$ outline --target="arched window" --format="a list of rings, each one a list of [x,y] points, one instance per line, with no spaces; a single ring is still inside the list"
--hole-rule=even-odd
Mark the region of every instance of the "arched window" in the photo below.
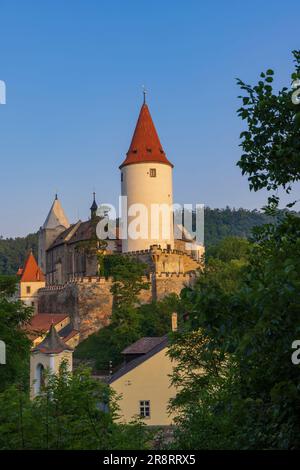
[[[36,367],[35,386],[35,395],[39,394],[41,390],[44,385],[45,381],[45,373],[44,375],[45,370],[43,365],[39,363]]]

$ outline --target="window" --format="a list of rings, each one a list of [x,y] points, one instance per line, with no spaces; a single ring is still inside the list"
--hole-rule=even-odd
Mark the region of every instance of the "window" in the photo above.
[[[31,290],[31,287],[30,286],[26,286],[26,293],[29,294],[30,294]]]
[[[150,169],[150,177],[156,177],[156,169],[152,169],[154,168]]]
[[[34,302],[31,302],[31,306],[34,307],[35,303],[34,305]]]
[[[121,173],[121,182],[123,182],[123,173]]]
[[[34,382],[35,395],[39,394],[42,388],[44,387],[45,383],[45,372],[44,367],[43,365],[39,363],[36,367],[35,376],[35,384]]]
[[[140,401],[140,417],[143,418],[150,418],[150,401],[148,400],[142,400],[144,401]]]

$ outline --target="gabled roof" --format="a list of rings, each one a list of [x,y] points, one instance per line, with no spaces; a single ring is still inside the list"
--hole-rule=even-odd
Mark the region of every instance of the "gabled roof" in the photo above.
[[[166,164],[173,167],[172,163],[169,162],[163,149],[156,130],[147,104],[144,102],[141,108],[136,126],[128,152],[124,161],[120,166],[120,170],[124,166],[131,164],[153,162]]]
[[[55,328],[54,324],[51,324],[50,330],[49,331],[47,335],[43,341],[32,350],[36,352],[41,352],[45,354],[57,354],[64,351],[73,351],[73,349],[66,344],[59,336]]]
[[[53,203],[46,219],[43,225],[43,229],[54,229],[59,226],[64,226],[62,227],[68,228],[70,225],[68,220],[63,209],[59,200],[58,199],[57,194]]]
[[[32,338],[38,337],[49,330],[52,324],[55,326],[70,316],[66,314],[48,313],[39,313],[34,315],[30,319],[29,323],[24,326],[26,333]]]
[[[30,252],[25,262],[24,268],[19,268],[18,272],[17,274],[21,275],[20,283],[21,282],[42,282],[46,280],[42,271],[38,265],[34,256],[32,252]]]
[[[163,341],[164,341],[164,337],[143,337],[138,340],[134,343],[123,350],[122,353],[123,355],[140,354],[146,354]]]
[[[112,383],[132,370],[149,359],[153,356],[161,351],[168,346],[168,335],[161,337],[161,341],[145,353],[125,364],[115,373],[111,377],[108,383],[110,384]],[[125,349],[123,352],[124,353]]]

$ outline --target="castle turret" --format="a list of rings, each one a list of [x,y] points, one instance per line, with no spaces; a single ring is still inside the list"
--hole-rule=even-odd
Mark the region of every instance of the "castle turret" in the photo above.
[[[57,196],[57,194],[46,219],[43,225],[39,230],[38,251],[38,263],[43,272],[47,275],[46,256],[46,251],[51,245],[58,236],[60,234],[70,226],[69,222]]]
[[[37,311],[38,289],[45,287],[45,279],[44,274],[41,269],[38,265],[31,250],[27,257],[23,268],[19,268],[18,273],[16,273],[20,276],[19,289],[19,299],[23,301],[26,305],[34,308],[34,313],[38,312]]]
[[[95,219],[95,218],[97,215],[98,205],[97,205],[95,197],[96,197],[95,192],[93,192],[93,202],[90,208],[91,214],[91,219]]]
[[[57,374],[63,361],[66,363],[68,371],[72,372],[72,367],[73,349],[66,344],[59,336],[55,328],[54,324],[52,324],[47,335],[43,341],[31,351],[30,360],[30,380],[31,398],[33,398],[39,394],[43,386],[46,369],[52,374]]]
[[[174,248],[173,215],[172,172],[173,166],[167,158],[161,144],[149,111],[144,94],[144,99],[130,146],[125,159],[120,167],[121,173],[121,196],[127,196],[127,222],[122,215],[123,222],[122,231],[126,234],[122,241],[122,252],[128,252],[147,249],[152,245],[159,245],[163,248]]]

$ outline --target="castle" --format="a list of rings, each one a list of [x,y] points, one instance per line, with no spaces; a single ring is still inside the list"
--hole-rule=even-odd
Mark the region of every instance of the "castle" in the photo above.
[[[173,194],[173,165],[168,159],[162,147],[144,95],[144,99],[129,149],[124,160],[120,166],[121,194],[126,203],[126,216],[117,221],[114,230],[105,241],[105,254],[121,253],[125,256],[132,256],[146,264],[145,277],[150,281],[150,290],[142,292],[140,301],[145,302],[162,299],[166,295],[174,292],[178,294],[185,285],[191,284],[202,265],[203,246],[196,243],[182,227],[177,227],[179,236],[174,233]],[[111,291],[112,280],[100,276],[97,254],[97,246],[103,250],[102,242],[97,237],[97,227],[100,221],[107,220],[107,214],[100,213],[94,194],[89,220],[70,223],[57,196],[57,194],[46,219],[39,231],[38,264],[45,276],[45,286],[38,290],[37,303],[37,315],[68,315],[72,326],[79,334],[79,342],[108,323],[111,313],[113,301]],[[96,243],[96,250],[88,250],[88,245],[91,240]],[[141,229],[141,224],[149,214],[149,222]],[[153,216],[153,208],[158,209],[157,216]],[[135,231],[131,237],[133,227]]]

